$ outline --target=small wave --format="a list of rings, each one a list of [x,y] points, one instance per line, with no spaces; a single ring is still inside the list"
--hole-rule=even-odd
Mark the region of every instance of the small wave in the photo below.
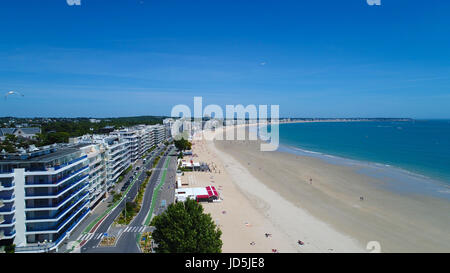
[[[322,153],[308,150],[303,149],[296,147],[290,147],[290,148],[306,153],[314,154],[323,155]]]

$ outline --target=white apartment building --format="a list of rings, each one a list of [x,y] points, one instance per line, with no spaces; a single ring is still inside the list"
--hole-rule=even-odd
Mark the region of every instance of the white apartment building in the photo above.
[[[167,118],[163,120],[163,124],[165,128],[166,139],[167,138],[172,137],[172,126],[174,125],[175,121],[175,119],[171,118]]]
[[[157,145],[164,142],[166,139],[166,131],[165,126],[161,125],[152,125],[151,128],[153,132],[154,141],[155,145]]]
[[[161,125],[148,126],[142,125],[136,127],[114,132],[107,135],[88,135],[71,139],[69,144],[56,144],[40,148],[31,147],[27,150],[21,150],[13,155],[0,150],[0,246],[16,244],[16,252],[42,252],[56,250],[62,242],[79,224],[114,185],[121,174],[132,164],[132,159],[136,160],[153,146],[162,143],[166,138],[165,127]]]
[[[113,132],[109,134],[111,135],[115,135],[119,138],[128,141],[127,147],[131,155],[131,162],[135,162],[139,157],[140,132],[138,130],[131,128],[128,128]]]
[[[124,129],[110,133],[120,137],[128,141],[129,141],[129,149],[131,153],[132,162],[136,161],[145,154],[145,152],[155,145],[162,143],[167,138],[165,128],[163,125],[138,125],[133,127]]]
[[[2,220],[0,224],[0,244],[5,245],[15,243],[17,252],[41,252],[55,250],[77,225],[88,215],[90,202],[89,197],[89,158],[80,150],[85,144],[74,145],[62,144],[56,144],[38,149],[34,148],[14,154],[0,153],[0,213]]]
[[[87,155],[89,162],[89,190],[90,206],[92,210],[99,202],[99,201],[106,196],[107,188],[107,173],[106,154],[106,150],[103,144],[90,144],[82,148],[81,149],[83,153]]]
[[[129,147],[129,141],[120,138],[120,136],[111,134],[113,135],[94,135],[94,142],[102,144],[105,149],[106,175],[107,174],[106,182],[106,186],[107,190],[113,188],[115,183],[121,174],[131,165],[132,161],[132,156]]]

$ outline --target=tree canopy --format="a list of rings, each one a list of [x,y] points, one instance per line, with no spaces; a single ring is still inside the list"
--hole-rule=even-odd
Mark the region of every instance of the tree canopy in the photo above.
[[[174,140],[174,144],[177,149],[181,151],[188,150],[190,150],[192,146],[192,145],[189,141],[184,138],[182,138],[178,140]]]
[[[221,230],[217,228],[210,215],[203,212],[203,207],[194,200],[189,199],[185,202],[181,202],[170,204],[165,212],[160,215],[154,217],[150,224],[156,228],[152,235],[153,239],[158,246],[154,249],[158,253],[221,253],[222,243],[220,238],[222,234]]]

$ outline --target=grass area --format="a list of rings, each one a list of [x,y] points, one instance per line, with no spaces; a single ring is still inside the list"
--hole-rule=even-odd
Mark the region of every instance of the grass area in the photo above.
[[[142,159],[146,158],[149,153],[153,151],[156,147],[157,146],[153,146],[153,147],[147,150],[141,158]]]
[[[112,191],[111,194],[113,197],[112,203],[114,203],[122,198],[122,194],[121,193],[117,193],[114,191]]]
[[[154,161],[153,164],[153,168],[155,168],[158,163],[160,159],[160,156],[157,156]]]

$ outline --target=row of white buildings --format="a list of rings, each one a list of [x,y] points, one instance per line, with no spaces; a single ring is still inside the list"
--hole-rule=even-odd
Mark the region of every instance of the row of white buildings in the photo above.
[[[22,150],[14,154],[9,154],[0,150],[0,246],[16,244],[16,252],[41,252],[55,250],[70,233],[107,194],[111,190],[122,173],[154,146],[159,145],[169,137],[167,126],[163,125],[140,125],[130,128],[114,131],[107,135],[87,135],[73,139],[67,144],[55,144],[41,148],[31,147],[27,150]]]

